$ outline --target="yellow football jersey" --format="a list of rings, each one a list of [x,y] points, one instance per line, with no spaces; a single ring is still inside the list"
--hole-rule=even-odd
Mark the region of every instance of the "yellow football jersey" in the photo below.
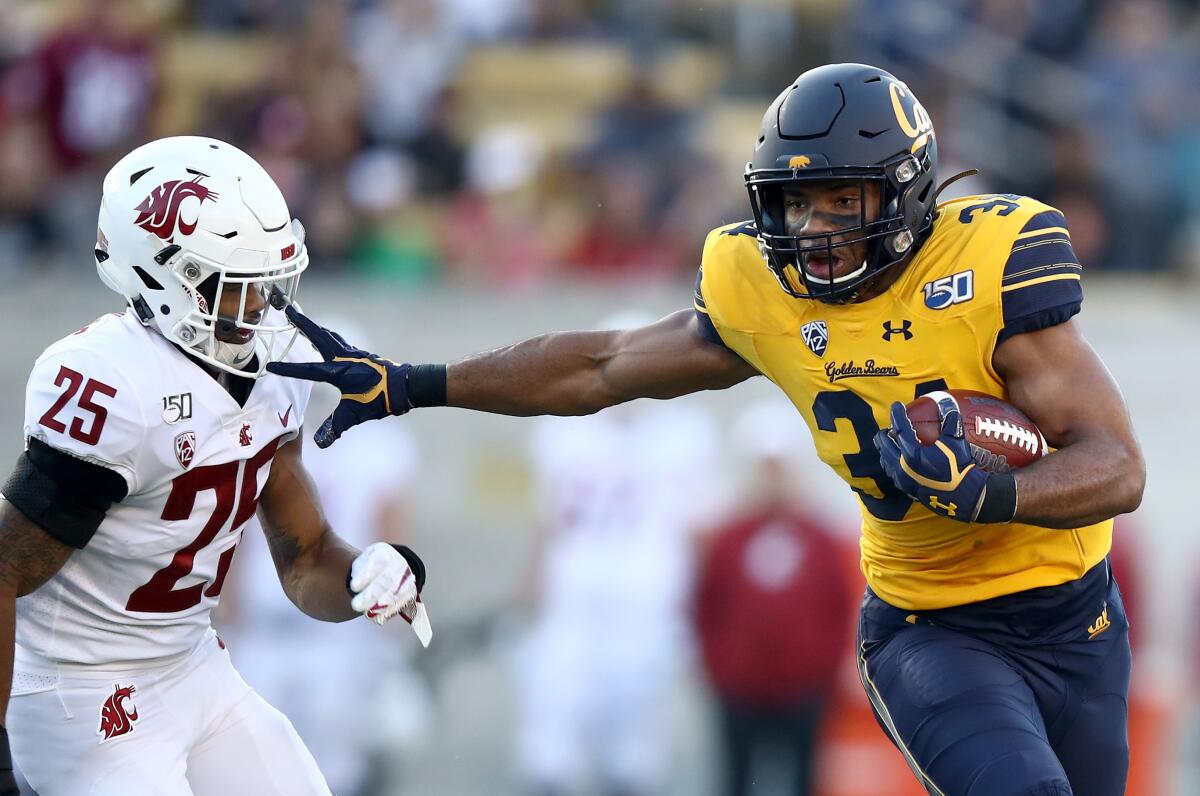
[[[884,473],[872,437],[889,422],[889,405],[940,388],[971,389],[1007,398],[1005,385],[992,366],[994,347],[1009,336],[1064,322],[1077,312],[1081,303],[1080,269],[1061,213],[1028,197],[991,195],[962,198],[940,205],[930,237],[885,294],[860,303],[836,305],[787,296],[765,263],[751,222],[715,229],[706,240],[696,294],[696,309],[706,335],[730,348],[783,389],[810,427],[819,456],[858,493],[862,515],[861,566],[869,585],[884,601],[908,610],[936,609],[1071,581],[1102,560],[1111,547],[1111,521],[1073,530],[1056,530],[1021,524],[968,524],[937,515],[902,494]]]

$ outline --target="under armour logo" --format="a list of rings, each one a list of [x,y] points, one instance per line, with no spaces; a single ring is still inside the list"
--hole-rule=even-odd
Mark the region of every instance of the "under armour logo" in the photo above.
[[[912,321],[908,319],[903,319],[899,328],[894,327],[891,321],[885,321],[883,324],[883,331],[882,339],[890,342],[892,335],[901,334],[906,341],[912,338],[913,334],[910,330],[912,325]]]
[[[942,503],[935,494],[929,498],[929,506],[932,510],[936,511],[940,509],[945,510],[945,515],[952,518],[956,516],[957,506],[955,502]]]

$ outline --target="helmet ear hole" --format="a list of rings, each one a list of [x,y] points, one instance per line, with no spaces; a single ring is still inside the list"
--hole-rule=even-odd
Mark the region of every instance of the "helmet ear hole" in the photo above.
[[[146,287],[151,290],[162,291],[163,289],[162,285],[139,266],[134,265],[132,269]]]
[[[213,313],[216,311],[216,297],[218,285],[218,274],[215,273],[210,275],[195,288],[197,292],[207,303],[208,307],[212,308]]]

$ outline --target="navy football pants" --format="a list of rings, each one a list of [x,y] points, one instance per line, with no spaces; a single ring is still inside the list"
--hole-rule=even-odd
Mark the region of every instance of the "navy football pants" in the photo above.
[[[914,613],[890,606],[868,589],[859,616],[859,674],[879,721],[931,795],[956,796],[1123,796],[1128,769],[1127,698],[1131,664],[1127,622],[1118,588],[1105,561],[1078,580],[1058,586],[1035,589],[974,604]]]

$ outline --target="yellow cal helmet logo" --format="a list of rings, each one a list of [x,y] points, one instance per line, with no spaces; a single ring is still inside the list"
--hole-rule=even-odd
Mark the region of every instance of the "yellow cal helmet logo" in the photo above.
[[[929,116],[919,101],[911,94],[903,83],[891,82],[888,87],[894,112],[898,123],[902,131],[913,140],[910,152],[916,152],[927,143],[928,139],[934,137],[933,125]],[[904,97],[911,97],[913,117],[911,121],[900,100]]]
[[[788,168],[805,168],[811,164],[811,159],[805,155],[797,155],[790,158],[788,164]]]

